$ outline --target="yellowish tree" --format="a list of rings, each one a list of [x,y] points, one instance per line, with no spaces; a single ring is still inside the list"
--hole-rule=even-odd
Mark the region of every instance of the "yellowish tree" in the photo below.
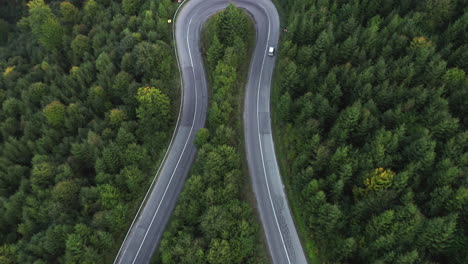
[[[364,184],[365,185],[367,190],[372,191],[377,191],[390,188],[392,186],[393,180],[396,174],[392,171],[388,169],[386,170],[383,168],[379,168],[374,170],[374,172],[370,174],[368,178],[365,179]]]
[[[368,174],[364,181],[364,188],[358,187],[354,188],[353,191],[358,197],[361,197],[372,192],[376,192],[388,189],[392,187],[394,179],[396,175],[394,172],[389,169],[378,168]]]

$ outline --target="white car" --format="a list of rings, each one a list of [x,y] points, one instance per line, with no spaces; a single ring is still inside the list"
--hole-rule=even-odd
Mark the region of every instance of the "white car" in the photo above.
[[[274,57],[275,50],[276,49],[272,46],[270,46],[268,50],[268,55],[272,57],[273,55]]]

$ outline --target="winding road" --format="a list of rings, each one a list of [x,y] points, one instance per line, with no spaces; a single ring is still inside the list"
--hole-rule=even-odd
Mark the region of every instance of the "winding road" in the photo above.
[[[271,129],[270,110],[270,93],[272,76],[276,58],[267,56],[268,46],[277,46],[279,35],[279,16],[271,0],[191,0],[186,2],[177,17],[175,27],[176,51],[183,84],[183,93],[180,113],[174,135],[161,167],[157,174],[157,179],[150,188],[133,222],[115,259],[114,264],[123,264],[148,263],[160,240],[195,157],[196,152],[194,137],[197,131],[205,125],[208,101],[207,86],[200,47],[200,33],[203,25],[210,16],[226,7],[231,2],[248,11],[254,19],[257,33],[256,45],[250,67],[249,78],[246,88],[244,110],[244,130],[248,164],[258,208],[271,258],[274,264],[295,263],[307,263],[292,219],[276,159]]]

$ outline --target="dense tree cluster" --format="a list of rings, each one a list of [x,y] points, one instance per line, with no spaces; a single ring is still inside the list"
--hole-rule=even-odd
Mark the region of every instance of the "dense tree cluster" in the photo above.
[[[468,58],[467,33],[468,17],[466,1],[448,0],[403,1],[395,0],[336,0],[277,0],[283,7],[286,20],[274,90],[274,115],[283,171],[298,224],[304,231],[301,236],[306,241],[309,257],[316,253],[325,263],[467,263],[468,234],[468,190],[467,186],[468,144],[468,80],[466,76]],[[310,247],[315,242],[316,250]]]
[[[255,219],[253,209],[245,199],[246,186],[240,151],[242,143],[238,135],[241,131],[240,122],[240,110],[239,100],[242,96],[242,82],[241,77],[245,76],[248,63],[247,48],[252,40],[253,29],[248,17],[242,10],[231,5],[225,10],[210,19],[205,27],[205,54],[207,69],[212,89],[211,94],[207,128],[201,129],[196,136],[196,144],[199,150],[191,175],[186,183],[170,222],[161,242],[156,258],[158,263],[210,263],[215,264],[262,263],[266,261],[262,245],[259,239],[259,226]]]
[[[0,6],[0,122],[0,263],[103,263],[114,257],[139,204],[154,174],[155,168],[165,150],[178,107],[179,85],[171,38],[171,28],[166,21],[174,13],[175,5],[168,0],[154,1],[116,1],[100,0],[51,2],[42,0],[29,1],[1,1]]]

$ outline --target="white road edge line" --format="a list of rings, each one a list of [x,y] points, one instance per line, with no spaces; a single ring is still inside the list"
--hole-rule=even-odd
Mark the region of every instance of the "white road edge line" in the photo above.
[[[166,158],[172,146],[173,141],[177,133],[177,129],[179,125],[182,111],[183,88],[182,75],[179,67],[178,67],[180,79],[181,89],[181,101],[180,103],[179,112],[174,130],[170,143],[169,143],[164,156],[151,184],[146,193],[144,198],[141,203],[137,212],[130,226],[115,258],[113,264],[116,264],[121,251],[124,246],[124,242],[125,242],[133,227],[136,220],[137,219],[142,208],[158,177],[160,171],[165,163]],[[179,10],[187,0],[185,0],[178,6],[174,16],[173,21],[175,21],[177,15]],[[179,61],[178,56],[176,45],[174,45],[177,64],[179,65]],[[173,39],[175,43],[175,30],[173,30]],[[127,250],[126,248],[123,252],[124,255]],[[175,28],[175,22],[174,25]]]
[[[137,259],[145,240],[157,214],[162,203],[164,199],[168,189],[172,181],[180,162],[190,138],[194,128],[195,120],[197,113],[198,98],[198,94],[196,88],[196,82],[194,82],[195,94],[195,107],[194,116],[189,134],[189,135],[186,142],[185,143],[184,147],[172,174],[169,182],[164,192],[160,202],[149,226],[141,243],[133,261],[132,260],[132,264],[134,264]],[[189,55],[191,62],[193,74],[195,78],[195,73],[193,63],[192,55],[190,49],[189,39],[190,25],[192,21],[193,17],[189,23],[187,35],[187,42]]]
[[[259,139],[261,157],[262,159],[262,165],[268,193],[270,201],[283,246],[285,250],[288,261],[288,263],[291,263],[281,230],[273,203],[265,166],[264,158],[261,139],[259,119],[259,110],[260,87],[266,55],[264,53],[260,74],[257,95],[257,127]],[[136,254],[132,264],[134,264],[151,227],[158,212],[162,202],[172,181],[181,159],[184,153],[189,140],[193,131],[194,124],[197,111],[197,100],[198,94],[195,88],[195,98],[196,96],[194,118],[192,122],[192,126],[188,137],[169,182],[155,213]],[[115,264],[123,246],[126,238],[127,238],[142,207],[156,179],[155,177],[141,205],[134,219],[120,248],[114,263]],[[161,164],[155,176],[157,176],[163,165],[177,131],[181,113],[180,109],[176,125],[171,141]],[[189,37],[190,26],[193,16],[189,23],[187,35],[187,40],[189,55],[191,61],[192,71],[195,77],[192,54],[190,50]],[[267,45],[266,48],[268,48],[271,28],[270,27],[270,18],[263,5],[262,8],[267,15],[269,24],[268,29]],[[174,17],[175,17],[179,8],[188,0],[184,0],[178,8]],[[183,101],[182,103],[183,97],[182,96],[180,108],[182,110]],[[196,88],[196,81],[195,86]]]
[[[273,203],[269,186],[269,184],[266,171],[262,145],[260,129],[259,116],[259,107],[260,89],[261,81],[263,73],[263,68],[265,63],[266,53],[266,51],[263,56],[263,59],[260,74],[258,87],[257,94],[257,126],[259,141],[261,157],[262,161],[262,165],[266,182],[266,183],[268,194],[272,208],[275,219],[280,235],[283,246],[286,253],[286,256],[289,264],[291,264],[290,258],[287,250],[279,223]],[[270,34],[270,18],[268,13],[263,6],[261,6],[267,15],[268,19],[268,30],[267,45],[265,50],[267,50],[269,46]]]

